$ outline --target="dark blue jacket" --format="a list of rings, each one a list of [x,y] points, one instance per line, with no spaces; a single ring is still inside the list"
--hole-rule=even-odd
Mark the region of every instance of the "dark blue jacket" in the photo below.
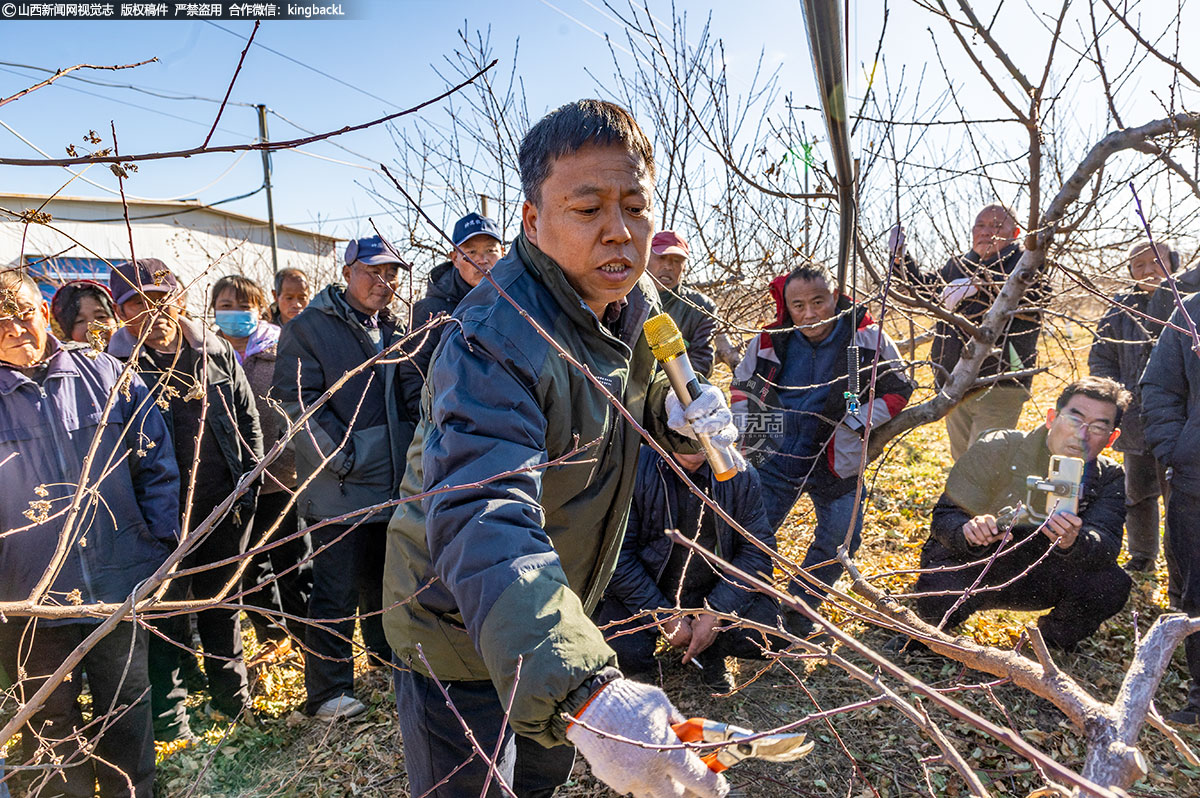
[[[1153,300],[1152,295],[1135,289],[1115,296],[1113,305],[1100,320],[1088,358],[1089,372],[1094,376],[1106,377],[1115,380],[1132,393],[1133,399],[1123,414],[1120,426],[1122,433],[1114,445],[1115,449],[1126,453],[1148,454],[1150,450],[1145,440],[1141,418],[1139,380],[1149,359],[1154,340],[1160,327],[1138,313],[1147,313],[1147,307]]]
[[[674,606],[674,601],[665,596],[658,584],[675,545],[663,532],[667,529],[678,529],[681,521],[674,517],[680,491],[688,492],[688,501],[701,502],[652,448],[643,445],[639,457],[633,500],[623,545],[606,593],[632,609],[647,609]],[[775,550],[775,536],[767,521],[760,493],[759,477],[752,466],[725,483],[715,480],[706,466],[702,466],[709,475],[709,492],[713,500],[759,541],[771,550]],[[716,554],[743,571],[770,580],[772,571],[771,557],[718,517],[716,521]],[[740,612],[755,594],[750,588],[722,577],[707,598],[709,606],[719,612]]]
[[[177,544],[179,527],[179,475],[169,432],[144,383],[135,374],[123,388],[117,388],[123,364],[106,354],[63,347],[51,337],[47,345],[53,351],[41,386],[11,366],[0,363],[0,473],[5,498],[0,507],[0,601],[23,600],[29,595],[53,558],[77,486],[82,480],[96,492],[86,492],[72,527],[70,547],[63,566],[51,586],[48,602],[120,602],[161,564]],[[86,474],[82,469],[94,437],[99,442]],[[110,397],[115,401],[107,416],[103,414]]]
[[[446,261],[435,267],[429,275],[425,297],[413,304],[409,327],[417,337],[413,345],[419,344],[409,359],[401,362],[397,367],[397,376],[408,416],[414,423],[419,420],[421,395],[434,351],[451,322],[436,326],[424,333],[415,333],[440,314],[449,317],[472,289],[460,275],[452,261]]]
[[[838,324],[830,335],[837,336],[831,343],[846,353],[853,342],[859,347],[859,385],[860,417],[864,419],[869,409],[873,429],[895,416],[907,403],[916,386],[905,373],[906,364],[892,340],[866,312],[866,308],[841,295],[836,304],[837,313],[850,315],[855,324]],[[847,356],[835,357],[833,371],[817,378],[814,385],[829,385],[827,397],[814,438],[821,453],[806,480],[805,490],[827,498],[837,498],[856,489],[864,442],[861,434],[850,430],[844,423],[848,414],[844,396],[849,386]],[[731,389],[733,417],[747,419],[748,430],[769,431],[772,417],[784,412],[776,392],[793,337],[790,316],[770,325],[750,341],[743,359],[735,369]],[[742,444],[763,470],[780,468],[771,458],[774,453],[794,454],[780,448],[785,443],[780,436],[773,435],[756,450],[747,449],[748,435]],[[802,346],[790,351],[792,357],[812,356],[813,348]],[[879,353],[874,386],[870,379]]]
[[[1200,356],[1193,350],[1191,336],[1168,326],[1155,345],[1140,383],[1145,438],[1159,462],[1173,469],[1172,486],[1191,495],[1200,494],[1200,412]],[[1200,293],[1185,299],[1184,307],[1192,319],[1200,319]],[[1174,325],[1187,329],[1186,321],[1178,310],[1170,319]]]

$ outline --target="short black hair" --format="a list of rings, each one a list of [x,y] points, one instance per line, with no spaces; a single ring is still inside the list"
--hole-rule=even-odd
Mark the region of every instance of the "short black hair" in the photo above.
[[[802,280],[808,282],[819,280],[824,281],[828,287],[832,285],[828,271],[821,264],[811,261],[806,261],[789,272],[784,283],[783,289],[785,296],[788,287],[794,280]]]
[[[306,273],[298,268],[286,267],[276,272],[274,278],[274,293],[277,295],[282,291],[283,283],[289,279],[301,280],[308,284],[308,277]]]
[[[525,197],[537,207],[541,207],[541,188],[550,173],[554,161],[561,157],[572,154],[589,145],[600,146],[620,145],[640,159],[653,182],[655,173],[652,145],[629,111],[613,102],[594,99],[585,99],[568,103],[549,113],[534,125],[526,134],[521,144],[518,157],[520,174]]]
[[[1132,399],[1132,394],[1119,383],[1109,378],[1091,375],[1077,379],[1064,388],[1056,403],[1056,411],[1061,411],[1074,396],[1080,395],[1095,400],[1114,404],[1116,408],[1116,415],[1113,424],[1119,424],[1123,414]]]

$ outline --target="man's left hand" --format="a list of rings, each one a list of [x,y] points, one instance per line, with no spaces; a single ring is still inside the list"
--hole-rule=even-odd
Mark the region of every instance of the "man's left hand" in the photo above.
[[[701,394],[684,408],[674,391],[667,392],[666,409],[668,413],[668,425],[674,432],[696,440],[698,435],[707,435],[714,446],[727,452],[736,470],[740,472],[747,468],[747,462],[734,445],[739,437],[739,429],[733,422],[733,416],[722,389],[706,384],[701,386]]]
[[[666,395],[666,409],[668,413],[668,426],[677,433],[693,439],[699,434],[707,434],[724,445],[729,445],[737,439],[737,428],[733,423],[733,417],[722,390],[714,385],[701,385],[700,395],[684,407],[673,390]]]
[[[1042,533],[1057,544],[1062,549],[1069,549],[1073,546],[1082,527],[1082,520],[1077,515],[1063,511],[1052,514],[1042,528]]]
[[[718,631],[718,619],[714,614],[704,613],[697,616],[691,625],[691,641],[682,659],[682,663],[687,663],[706,649],[715,641]]]

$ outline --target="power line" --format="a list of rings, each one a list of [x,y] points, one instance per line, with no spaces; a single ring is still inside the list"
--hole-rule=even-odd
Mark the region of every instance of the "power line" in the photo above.
[[[128,101],[115,98],[73,86],[63,85],[59,88],[80,93],[107,101],[149,112],[199,126],[207,129],[211,123],[199,121]],[[256,139],[257,135],[249,135],[218,126],[218,130],[243,138]],[[24,78],[28,76],[0,66],[0,70]]]
[[[164,93],[170,90],[155,89],[129,84],[124,84],[82,77],[74,74],[62,76],[67,80],[73,80],[98,86],[126,89],[162,99],[190,101],[200,101],[220,104],[223,100],[197,95],[186,95],[176,92],[172,94]],[[0,65],[22,68],[52,74],[56,74],[59,70],[19,63],[0,61]],[[255,107],[252,103],[237,102],[230,100],[225,105],[248,107]]]
[[[133,216],[128,217],[130,222],[151,219],[170,217],[203,210],[209,210],[221,205],[250,197],[265,189],[265,184],[249,192],[206,204],[200,204],[162,213]],[[85,219],[55,216],[55,221],[63,221],[87,223],[114,222],[125,222],[125,216],[109,218],[89,218]]]
[[[130,199],[141,201],[175,201],[190,197],[194,197],[214,186],[230,174],[233,170],[250,151],[244,151],[219,175],[212,181],[198,189],[167,198],[151,198],[125,194]],[[66,166],[61,167],[70,174],[88,184],[114,195],[121,195],[120,191],[112,189],[82,176],[93,165],[89,165],[82,170],[77,172]],[[49,159],[51,156],[2,120],[0,120],[0,125],[39,154]]]
[[[341,79],[257,41],[253,41],[253,46],[263,49],[288,61],[311,71],[337,83],[398,110],[403,108],[386,99],[367,91],[356,85]],[[228,34],[245,41],[247,38],[211,20],[204,21]]]

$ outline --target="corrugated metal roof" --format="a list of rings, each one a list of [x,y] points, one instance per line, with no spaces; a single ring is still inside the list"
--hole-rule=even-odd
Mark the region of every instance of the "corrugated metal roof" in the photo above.
[[[268,226],[266,220],[193,201],[129,200],[127,206],[131,209],[138,207],[154,208],[156,213],[173,208],[183,212],[206,212],[258,226]],[[101,205],[115,208],[114,215],[119,217],[122,213],[122,201],[118,198],[96,197],[70,197],[43,195],[0,192],[0,202],[10,199],[23,200],[40,205],[49,199],[48,205],[65,204],[78,204]],[[344,239],[277,223],[276,229],[293,235],[304,236],[321,240],[333,246]],[[138,221],[138,216],[131,213],[131,221]]]

